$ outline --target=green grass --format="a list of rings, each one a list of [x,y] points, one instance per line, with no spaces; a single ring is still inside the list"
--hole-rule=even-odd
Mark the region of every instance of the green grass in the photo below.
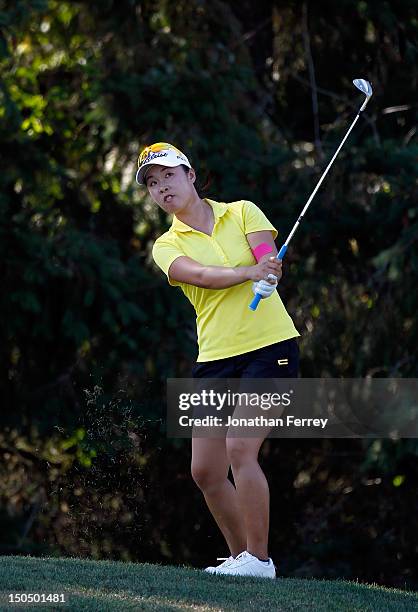
[[[382,612],[388,610],[397,612],[418,610],[418,593],[353,582],[279,578],[275,580],[234,577],[213,576],[198,570],[180,567],[105,561],[92,561],[73,558],[40,558],[17,556],[0,556],[0,610],[22,609],[41,610],[67,610],[107,612],[117,610],[181,611],[265,611],[359,611]],[[67,605],[42,604],[14,607],[6,605],[8,592],[43,593],[65,593]]]

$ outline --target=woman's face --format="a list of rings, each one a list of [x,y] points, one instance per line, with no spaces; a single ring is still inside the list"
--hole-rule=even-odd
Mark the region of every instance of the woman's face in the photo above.
[[[160,165],[152,165],[146,174],[145,180],[148,191],[154,201],[167,213],[175,213],[183,209],[195,195],[194,183],[195,179],[195,173],[191,168],[187,175],[182,166],[170,167],[164,167]]]

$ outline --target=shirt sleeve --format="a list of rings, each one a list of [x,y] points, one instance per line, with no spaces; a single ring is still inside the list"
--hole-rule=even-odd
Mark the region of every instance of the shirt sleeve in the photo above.
[[[152,253],[153,258],[158,267],[166,274],[169,284],[173,286],[180,286],[182,283],[170,278],[168,272],[171,265],[177,258],[184,255],[180,248],[176,246],[174,242],[164,239],[158,238],[153,246]]]
[[[278,233],[277,229],[271,224],[262,210],[251,201],[243,201],[242,211],[244,226],[244,233],[246,234],[258,231],[268,230],[272,231],[273,239],[277,238]]]

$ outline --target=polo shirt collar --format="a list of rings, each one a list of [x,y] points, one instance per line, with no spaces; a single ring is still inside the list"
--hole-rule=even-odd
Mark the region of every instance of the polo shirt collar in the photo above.
[[[221,217],[227,212],[228,208],[227,204],[221,202],[217,202],[208,198],[203,198],[212,208],[214,213],[215,219],[215,225],[220,217]],[[177,232],[197,231],[192,228],[178,219],[174,214],[173,219],[171,229]]]

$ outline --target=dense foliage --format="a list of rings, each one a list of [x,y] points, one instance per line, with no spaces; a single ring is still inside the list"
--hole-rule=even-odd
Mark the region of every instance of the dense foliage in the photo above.
[[[357,76],[370,79],[376,93],[313,204],[288,253],[280,292],[301,334],[301,374],[307,377],[418,376],[417,211],[417,0],[379,1],[234,3],[223,0],[125,0],[85,3],[50,0],[0,1],[0,244],[3,282],[0,300],[2,430],[0,434],[1,468],[1,550],[200,563],[218,555],[220,538],[189,475],[189,445],[166,440],[160,423],[164,416],[166,377],[188,375],[196,353],[193,311],[178,289],[170,288],[150,257],[152,243],[170,222],[133,183],[138,147],[159,140],[173,141],[191,158],[200,177],[212,177],[207,196],[224,201],[245,198],[258,203],[280,230],[278,243],[286,235],[362,101],[350,81]],[[264,444],[263,461],[271,479],[273,516],[272,547],[283,556],[282,570],[290,575],[356,576],[397,585],[418,584],[415,559],[417,528],[411,510],[417,504],[417,441],[311,441]]]

